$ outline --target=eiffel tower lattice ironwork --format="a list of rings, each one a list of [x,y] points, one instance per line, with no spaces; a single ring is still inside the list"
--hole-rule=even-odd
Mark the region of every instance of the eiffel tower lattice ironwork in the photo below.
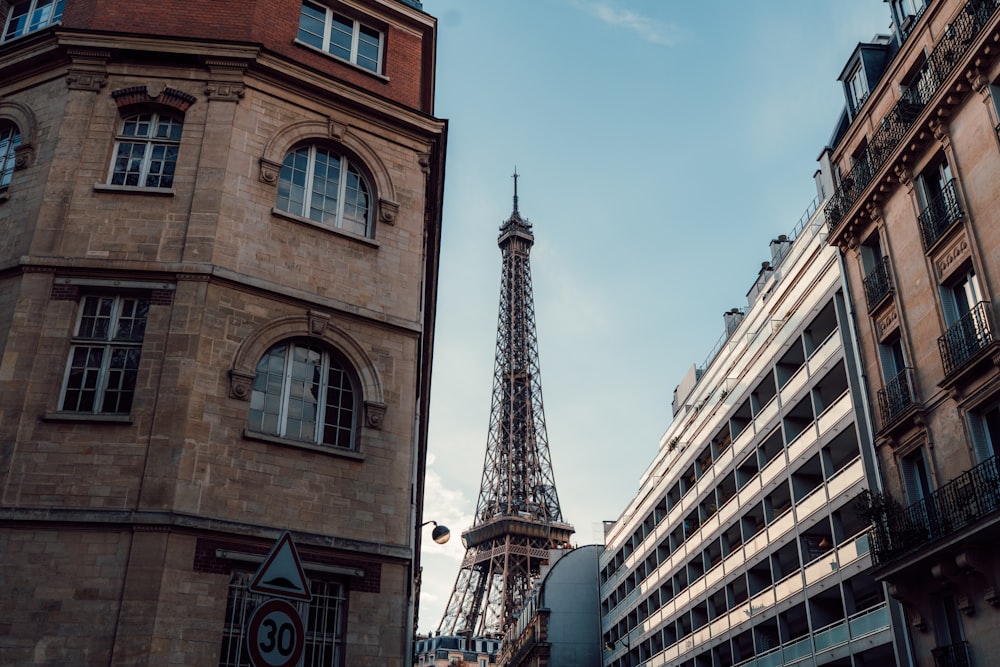
[[[553,475],[544,417],[529,259],[534,239],[530,223],[518,212],[517,177],[514,173],[513,213],[501,226],[498,240],[503,262],[490,424],[480,492],[473,526],[461,534],[467,550],[438,631],[449,636],[467,631],[482,637],[503,632],[524,603],[552,549],[566,546],[575,529],[563,520]]]

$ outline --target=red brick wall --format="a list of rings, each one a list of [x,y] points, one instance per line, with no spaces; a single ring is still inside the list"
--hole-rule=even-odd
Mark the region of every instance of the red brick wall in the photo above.
[[[432,48],[433,40],[411,32],[415,27],[426,35],[434,29],[426,24],[409,24],[406,31],[393,27],[393,21],[402,19],[398,16],[379,15],[372,20],[374,25],[387,25],[383,78],[294,43],[298,28],[301,0],[213,0],[209,2],[195,2],[191,0],[165,0],[155,3],[123,2],[119,0],[76,0],[66,5],[63,21],[65,27],[117,32],[140,33],[175,37],[257,43],[266,49],[359,87],[427,113],[431,112],[432,95],[428,91],[432,80],[430,72],[424,72],[425,48]]]

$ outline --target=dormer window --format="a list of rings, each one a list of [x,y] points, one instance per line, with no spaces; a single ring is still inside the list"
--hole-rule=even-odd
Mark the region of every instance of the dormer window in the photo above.
[[[924,8],[924,4],[923,0],[894,0],[893,7],[896,17],[898,23],[901,27],[908,28],[922,12]]]
[[[870,92],[866,75],[862,66],[859,64],[851,73],[848,80],[848,92],[850,96],[850,101],[852,109],[856,113],[868,98]]]
[[[21,2],[7,3],[9,8],[2,38],[0,43],[40,30],[60,21],[62,17],[65,0],[27,0]]]

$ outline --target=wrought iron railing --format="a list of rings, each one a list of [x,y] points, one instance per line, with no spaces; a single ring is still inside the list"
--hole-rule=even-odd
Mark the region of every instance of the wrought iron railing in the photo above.
[[[957,222],[963,218],[964,214],[958,199],[955,183],[955,179],[951,179],[943,188],[940,194],[927,205],[920,214],[918,218],[922,241],[925,251],[929,249]]]
[[[964,364],[981,350],[993,343],[993,325],[989,302],[980,302],[948,329],[945,334],[938,339],[938,344],[943,364],[944,371],[946,375]]]
[[[866,149],[856,162],[856,166],[842,176],[840,185],[825,207],[826,219],[832,229],[836,229],[843,218],[903,140],[923,109],[938,91],[1000,5],[1000,0],[970,0],[945,31],[945,35],[932,50],[914,82],[900,98],[897,103],[882,120],[879,128],[872,136]]]
[[[886,382],[885,387],[878,392],[878,397],[882,427],[892,422],[902,414],[915,403],[915,389],[914,372],[912,368],[904,368],[901,372]]]
[[[868,309],[870,311],[889,295],[893,292],[893,287],[890,276],[889,269],[889,261],[888,257],[884,257],[877,261],[876,266],[864,277],[864,288]]]
[[[883,566],[911,553],[925,548],[931,543],[954,533],[984,516],[1000,510],[1000,472],[998,457],[994,456],[952,480],[924,499],[905,507],[900,506],[889,497],[876,495],[869,513],[873,523],[870,535],[873,560],[876,565]]]
[[[934,659],[935,667],[972,667],[972,662],[968,642],[964,641],[932,649],[932,655]]]

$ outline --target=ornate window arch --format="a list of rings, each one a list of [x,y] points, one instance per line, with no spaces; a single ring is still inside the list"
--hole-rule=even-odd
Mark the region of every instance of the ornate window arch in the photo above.
[[[279,414],[277,420],[285,420],[274,433],[264,429],[264,411],[258,403],[266,397],[283,404],[283,409],[288,410],[293,396],[289,384],[295,381],[292,356],[298,350],[300,361],[308,358],[318,372],[323,372],[325,385],[314,397],[314,404],[322,397],[326,403],[317,407],[324,418],[328,409],[339,410],[344,409],[345,391],[352,392],[352,447],[356,448],[361,427],[379,428],[383,421],[386,408],[383,397],[381,380],[369,356],[354,339],[331,323],[327,315],[311,312],[306,315],[281,318],[258,330],[241,344],[230,372],[230,395],[234,398],[251,402],[251,422],[248,426],[249,432],[343,448],[343,444],[328,441],[322,427],[317,425],[316,437],[310,439],[301,431],[297,434],[287,431],[288,414]],[[268,374],[273,386],[271,390],[265,388],[264,374]],[[335,404],[330,402],[331,391],[340,402]],[[286,388],[278,390],[279,381],[284,382]],[[328,432],[334,434],[339,432],[336,427]],[[291,419],[299,419],[295,412]],[[273,408],[270,413],[277,414]]]
[[[24,169],[30,165],[34,157],[34,138],[36,127],[35,117],[30,108],[15,102],[0,102],[0,198],[6,198],[8,189],[15,170]]]
[[[376,152],[345,125],[334,121],[307,120],[289,124],[275,133],[267,143],[260,159],[260,179],[263,183],[279,186],[276,210],[283,210],[301,217],[310,218],[308,208],[304,211],[289,210],[284,203],[287,199],[284,182],[294,168],[294,157],[298,151],[305,161],[299,160],[311,176],[315,174],[316,160],[320,150],[341,159],[342,172],[346,178],[348,166],[368,181],[368,223],[367,236],[374,236],[374,223],[394,224],[399,207],[388,171]],[[312,179],[312,184],[319,183],[325,189],[332,179]],[[343,218],[339,218],[335,226],[342,226]]]

